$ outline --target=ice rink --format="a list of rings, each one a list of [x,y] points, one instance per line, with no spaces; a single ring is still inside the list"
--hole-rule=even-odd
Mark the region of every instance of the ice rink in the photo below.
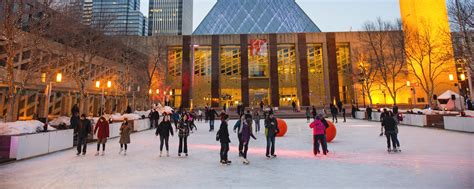
[[[106,156],[94,156],[96,143],[89,144],[87,156],[77,157],[75,149],[68,150],[48,155],[12,163],[0,166],[0,189],[23,188],[289,188],[411,188],[474,188],[474,135],[464,133],[433,129],[404,126],[399,126],[399,137],[403,153],[390,154],[386,153],[386,138],[379,136],[381,123],[355,120],[337,124],[338,133],[335,140],[328,144],[330,152],[328,156],[312,156],[312,132],[305,120],[299,119],[286,120],[288,124],[288,132],[285,137],[277,138],[276,143],[278,159],[265,159],[266,142],[263,132],[256,135],[258,139],[250,142],[249,160],[251,165],[243,165],[238,157],[236,146],[239,144],[236,135],[229,129],[232,139],[230,157],[233,162],[231,166],[222,166],[219,162],[219,151],[220,145],[215,139],[215,132],[209,133],[207,124],[198,122],[198,130],[189,137],[189,158],[177,157],[178,136],[170,138],[170,157],[159,157],[159,141],[152,130],[132,135],[127,156],[118,155],[119,148],[118,139],[112,139],[107,142]],[[219,127],[220,122],[216,121],[216,131]],[[231,127],[236,122],[230,121]]]

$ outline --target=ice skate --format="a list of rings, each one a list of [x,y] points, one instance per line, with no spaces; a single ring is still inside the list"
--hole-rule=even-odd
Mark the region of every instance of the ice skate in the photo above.
[[[105,151],[102,151],[101,156],[104,156],[105,155]]]
[[[127,151],[125,149],[123,155],[126,156],[127,155]]]
[[[166,156],[169,157],[169,152],[168,150]]]
[[[227,165],[226,161],[224,160],[222,160],[220,161],[221,165]]]
[[[119,155],[121,155],[123,151],[122,147],[119,152]]]
[[[82,155],[85,156],[86,154],[86,152],[83,152]]]
[[[276,158],[278,156],[274,154],[270,156],[273,158]]]
[[[80,156],[80,152],[79,151],[76,155],[76,156]]]
[[[226,165],[231,165],[232,161],[227,160],[226,163]]]
[[[392,150],[393,149],[389,148],[387,150],[388,153],[392,152]]]
[[[243,164],[248,165],[250,162],[245,158],[243,158]]]
[[[99,156],[99,152],[98,150],[95,154],[95,156]]]
[[[272,157],[270,155],[266,155],[266,158],[269,159]]]
[[[185,153],[186,158],[188,155],[188,153]]]
[[[181,157],[181,153],[178,153],[178,156]]]
[[[162,151],[160,151],[159,157],[162,157]]]

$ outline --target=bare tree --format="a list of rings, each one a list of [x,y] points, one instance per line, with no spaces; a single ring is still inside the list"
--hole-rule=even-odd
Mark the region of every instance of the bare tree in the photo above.
[[[158,88],[163,88],[164,84],[166,68],[166,60],[167,54],[166,56],[167,51],[166,42],[163,37],[154,37],[156,38],[149,39],[147,47],[149,52],[147,65],[145,63],[146,69],[146,78],[145,78],[147,90],[151,90],[153,86],[158,86]],[[148,92],[148,98],[150,99],[150,95]]]
[[[434,95],[436,88],[443,84],[446,84],[445,79],[441,78],[444,74],[448,73],[449,69],[453,69],[451,62],[453,59],[452,51],[446,50],[452,48],[450,39],[448,35],[445,35],[443,31],[437,32],[432,30],[428,23],[419,23],[425,26],[420,29],[420,28],[415,31],[412,28],[404,27],[405,38],[407,42],[405,44],[405,54],[407,58],[407,64],[410,73],[416,80],[427,96],[430,107],[434,105],[432,97]]]
[[[362,47],[359,48],[354,50],[354,53],[355,61],[357,64],[358,71],[354,73],[356,78],[361,84],[364,96],[364,99],[366,94],[369,101],[369,106],[373,105],[373,92],[377,90],[375,89],[374,85],[376,84],[379,70],[377,69],[377,65],[373,63],[375,62],[369,60],[372,59],[368,57],[363,53],[367,50],[365,50],[364,51]],[[365,98],[364,100],[365,103]]]
[[[401,21],[398,21],[394,24],[384,21],[380,17],[374,22],[368,22],[364,24],[364,28],[365,32],[360,33],[359,37],[364,46],[367,46],[366,53],[378,70],[380,77],[380,83],[388,92],[388,93],[393,100],[394,104],[397,104],[397,98],[399,91],[405,87],[404,83],[400,81],[403,75],[406,71],[404,51],[405,46],[404,35],[403,36]]]

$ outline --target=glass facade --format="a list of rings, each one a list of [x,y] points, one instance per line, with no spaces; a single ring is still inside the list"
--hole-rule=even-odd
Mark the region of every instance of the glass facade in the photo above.
[[[353,103],[353,71],[351,61],[350,43],[337,43],[336,47],[337,65],[338,75],[340,99],[344,104]]]
[[[270,63],[269,60],[269,52],[262,56],[260,55],[253,55],[250,47],[248,52],[249,82],[249,101],[251,106],[258,106],[262,100],[265,104],[269,104],[270,100],[270,84],[269,77],[270,79],[269,68]]]
[[[320,30],[314,23],[305,13],[294,0],[219,0],[194,32],[195,35],[236,34],[265,33],[285,33],[308,32],[320,32]]]
[[[227,107],[232,107],[238,103],[242,102],[241,93],[241,65],[240,46],[224,46],[221,48],[220,61],[220,98],[221,96],[220,107],[227,103]]]
[[[169,48],[168,51],[168,68],[167,81],[166,81],[172,92],[171,99],[171,104],[175,107],[179,107],[181,103],[181,99],[182,77],[182,65],[183,53],[182,48]]]
[[[295,46],[291,45],[287,45],[283,46],[278,46],[278,68],[279,90],[279,98],[280,106],[291,106],[293,101],[298,102],[297,93],[296,67],[296,53]]]
[[[192,98],[194,107],[203,107],[208,104],[211,105],[211,47],[199,47],[194,49],[194,70]]]
[[[308,78],[310,97],[310,104],[320,106],[320,107],[328,103],[325,88],[324,77],[323,54],[323,49],[321,44],[308,44],[307,52],[308,68]]]

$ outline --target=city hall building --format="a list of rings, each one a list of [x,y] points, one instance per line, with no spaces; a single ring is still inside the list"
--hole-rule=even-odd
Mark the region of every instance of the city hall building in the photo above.
[[[347,105],[354,104],[369,104],[357,77],[359,63],[353,52],[361,45],[360,32],[322,32],[293,0],[219,0],[192,35],[178,36],[158,36],[142,38],[143,42],[152,46],[154,40],[160,40],[166,48],[165,90],[171,92],[166,96],[174,107],[202,107],[209,105],[216,107],[231,107],[241,103],[245,106],[258,107],[260,103],[276,107],[289,107],[294,101],[300,106],[313,106],[321,107],[339,101]],[[422,92],[418,85],[412,85],[398,92],[397,104],[427,104],[428,96]],[[392,104],[393,100],[380,85],[371,93],[373,104]],[[450,83],[437,88],[437,93],[454,88],[454,84]],[[415,80],[406,73],[403,80],[398,81],[402,86]],[[406,14],[416,11],[416,6],[410,1]]]

